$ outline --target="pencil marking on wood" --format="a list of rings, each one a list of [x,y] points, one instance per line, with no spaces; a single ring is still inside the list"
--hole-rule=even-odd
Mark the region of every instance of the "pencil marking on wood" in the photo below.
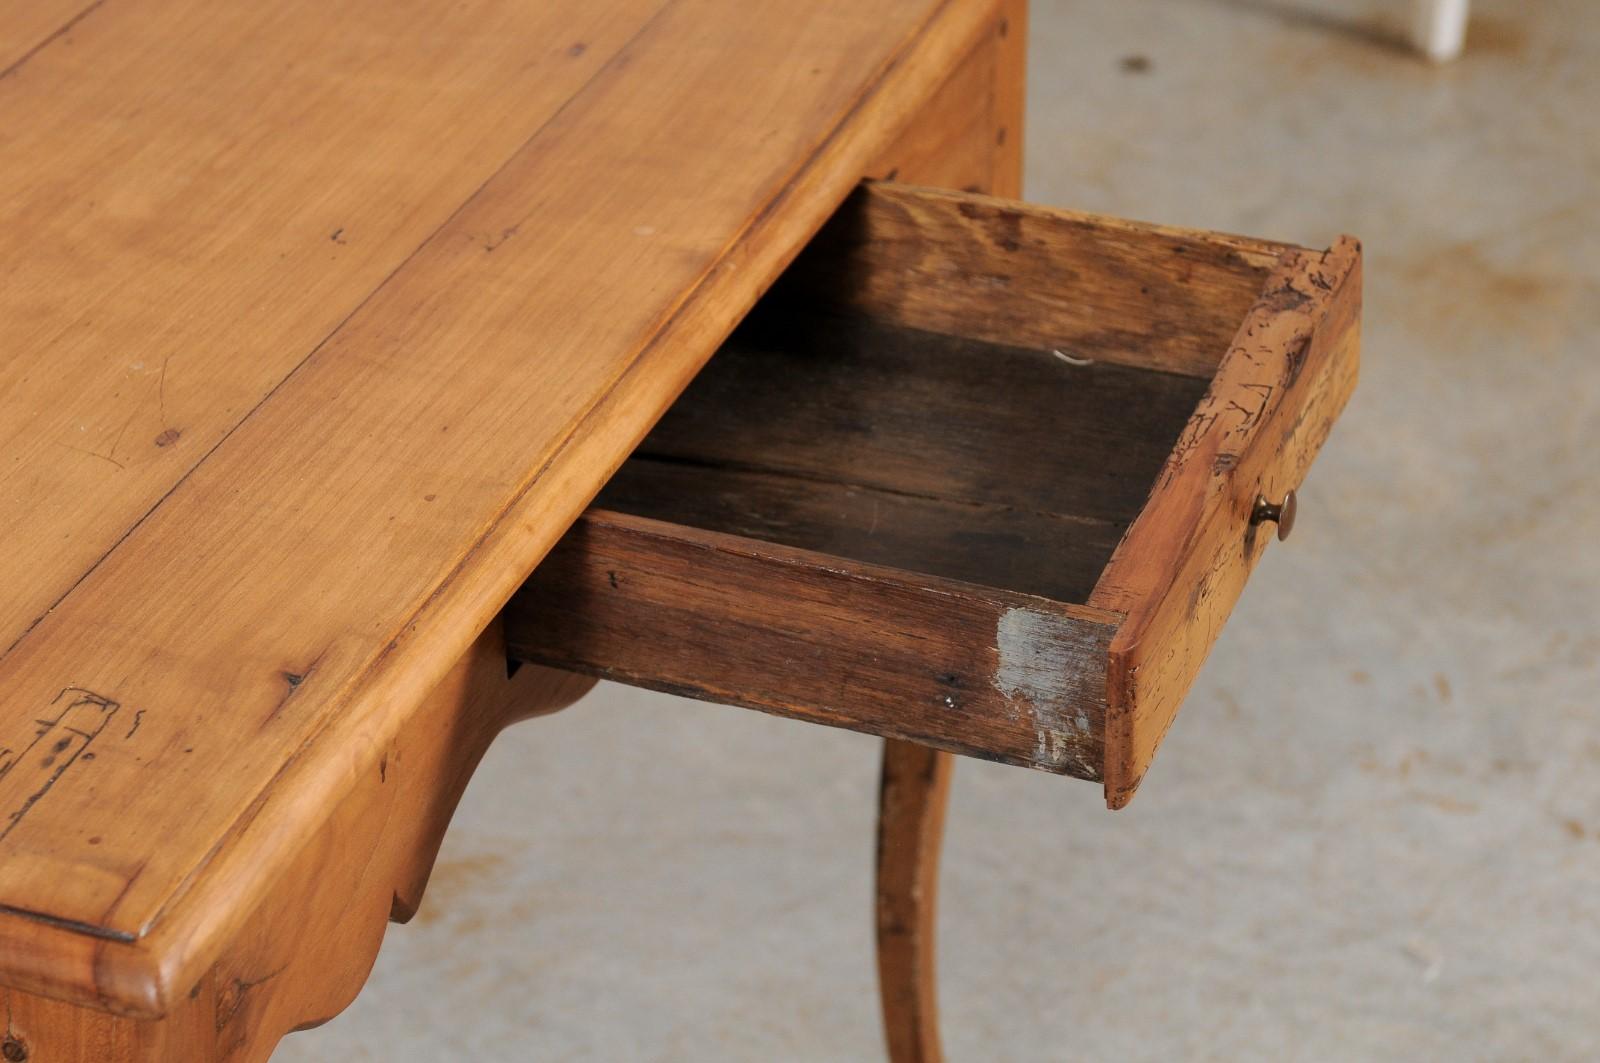
[[[34,721],[37,730],[14,755],[10,747],[0,748],[0,840],[4,839],[60,778],[82,756],[120,706],[118,702],[81,688],[67,687],[51,701],[51,707],[59,707],[56,713]]]
[[[469,233],[467,238],[480,241],[484,252],[492,253],[508,240],[517,234],[520,228],[520,223],[502,228],[497,236],[493,233],[479,234]]]
[[[182,436],[182,430],[169,426],[165,398],[165,384],[172,355],[168,354],[164,359],[159,373],[157,390],[159,419],[162,429],[154,439],[154,445],[159,448],[164,448],[176,442]]]
[[[63,442],[57,441],[59,445],[69,450],[108,462],[121,470],[125,470],[127,465],[108,454],[104,454]]]

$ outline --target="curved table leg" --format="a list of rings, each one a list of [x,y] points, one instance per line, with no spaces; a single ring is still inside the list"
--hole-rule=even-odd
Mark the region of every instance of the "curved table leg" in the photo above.
[[[942,1058],[937,1022],[935,955],[938,862],[953,761],[951,755],[901,741],[887,739],[883,753],[877,850],[876,927],[880,993],[890,1063],[938,1063]]]

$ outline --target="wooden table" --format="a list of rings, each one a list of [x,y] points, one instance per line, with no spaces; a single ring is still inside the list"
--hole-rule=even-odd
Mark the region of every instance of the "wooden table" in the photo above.
[[[0,262],[0,504],[5,532],[0,671],[0,973],[5,1061],[264,1060],[285,1032],[326,1020],[354,999],[389,921],[415,911],[446,823],[474,766],[499,729],[579,699],[593,680],[535,663],[508,668],[506,624],[518,625],[516,657],[604,675],[622,665],[555,637],[584,605],[501,610],[721,343],[865,176],[1013,196],[1019,189],[1025,10],[1020,0],[835,0],[788,6],[709,0],[202,3],[197,0],[40,0],[0,10]],[[1352,246],[1311,259],[1281,245],[1114,227],[1112,243],[1158,257],[1163,304],[1203,288],[1271,354],[1280,396],[1229,422],[1226,402],[1264,387],[1224,343],[1195,374],[1221,432],[1188,437],[1178,455],[1090,601],[1065,612],[1104,656],[1090,738],[1039,730],[1041,767],[1105,780],[1112,804],[1125,803],[1266,537],[1200,558],[1248,492],[1295,486],[1353,383],[1357,260]],[[1028,762],[998,739],[944,734],[910,711],[836,721],[887,735],[879,875],[881,967],[892,1055],[934,1058],[931,917],[948,748]],[[1188,639],[1176,665],[1140,656],[1171,629]],[[987,225],[978,197],[928,209]],[[1082,232],[1087,222],[1040,214],[1039,233]],[[571,595],[582,565],[539,569]],[[631,662],[633,681],[669,685],[651,662]],[[1208,589],[1168,608],[1184,578]],[[722,700],[780,707],[727,689]]]

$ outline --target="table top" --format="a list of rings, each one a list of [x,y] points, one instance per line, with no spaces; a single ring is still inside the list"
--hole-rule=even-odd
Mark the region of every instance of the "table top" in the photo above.
[[[279,865],[352,771],[356,752],[378,746],[474,639],[644,432],[974,40],[995,4],[925,0],[823,0],[796,6],[705,0],[201,3],[196,0],[43,0],[0,7],[0,263],[0,528],[0,648],[0,956],[63,947],[71,939],[135,944],[174,920],[198,926],[248,880]]]

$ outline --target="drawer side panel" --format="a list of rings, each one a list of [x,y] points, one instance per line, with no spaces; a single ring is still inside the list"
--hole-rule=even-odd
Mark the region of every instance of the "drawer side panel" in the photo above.
[[[1118,617],[1098,611],[889,569],[603,510],[591,510],[541,565],[506,611],[507,638],[513,657],[688,696],[930,745],[944,750],[1090,779],[1100,777],[1106,656]]]

